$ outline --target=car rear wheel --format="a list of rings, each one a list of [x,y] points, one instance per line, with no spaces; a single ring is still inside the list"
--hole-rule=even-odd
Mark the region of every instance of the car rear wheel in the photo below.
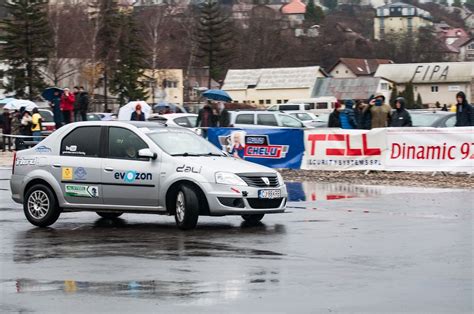
[[[46,227],[56,222],[60,215],[60,210],[53,192],[48,186],[41,184],[37,184],[29,188],[25,196],[24,204],[23,204],[25,216],[30,223],[36,226],[42,227]]]
[[[111,219],[117,218],[123,214],[124,213],[118,212],[96,212],[98,215],[104,218]]]
[[[253,224],[255,224],[259,222],[263,219],[264,215],[265,214],[249,214],[245,215],[242,215],[242,218],[247,222]]]
[[[194,229],[197,223],[199,215],[199,202],[198,198],[194,189],[188,186],[182,185],[178,190],[176,194],[175,205],[175,220],[177,225],[179,229],[185,230]]]

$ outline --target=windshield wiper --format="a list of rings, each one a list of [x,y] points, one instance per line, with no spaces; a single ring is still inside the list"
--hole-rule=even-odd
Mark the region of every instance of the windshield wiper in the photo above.
[[[181,156],[185,157],[190,156],[201,156],[198,154],[190,153],[184,152],[186,153],[172,154],[170,155],[173,156]]]

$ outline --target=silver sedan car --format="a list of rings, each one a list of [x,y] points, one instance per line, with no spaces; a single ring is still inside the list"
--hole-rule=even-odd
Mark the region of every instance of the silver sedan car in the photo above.
[[[281,175],[275,170],[239,159],[227,155],[201,137],[186,129],[161,126],[155,123],[143,122],[94,121],[73,123],[62,127],[33,148],[16,153],[11,181],[12,199],[23,204],[25,216],[34,225],[43,227],[53,224],[62,212],[75,211],[96,211],[101,217],[114,218],[124,213],[148,213],[174,215],[177,226],[182,229],[191,229],[195,227],[200,215],[220,216],[229,215],[241,215],[243,219],[252,223],[260,221],[266,213],[283,213],[286,207],[287,191]]]

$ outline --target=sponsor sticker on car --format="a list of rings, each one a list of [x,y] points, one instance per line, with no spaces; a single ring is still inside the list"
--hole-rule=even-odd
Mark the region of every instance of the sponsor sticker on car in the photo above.
[[[94,198],[99,197],[99,191],[98,186],[75,185],[65,185],[65,195],[68,196],[75,197],[79,197]]]

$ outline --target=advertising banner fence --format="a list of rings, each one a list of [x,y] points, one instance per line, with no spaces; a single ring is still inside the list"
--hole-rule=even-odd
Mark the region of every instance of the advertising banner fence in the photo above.
[[[248,129],[226,128],[208,128],[208,140],[221,149],[233,155],[233,156],[273,168],[281,168],[300,169],[302,158],[304,153],[303,130],[297,129]]]
[[[208,132],[208,138],[214,145],[236,157],[274,168],[306,169],[311,170],[376,170],[399,171],[437,171],[474,172],[474,127],[469,127],[457,128],[382,128],[370,130],[349,130],[325,128],[308,130],[292,129],[248,129],[226,128],[210,128]]]

